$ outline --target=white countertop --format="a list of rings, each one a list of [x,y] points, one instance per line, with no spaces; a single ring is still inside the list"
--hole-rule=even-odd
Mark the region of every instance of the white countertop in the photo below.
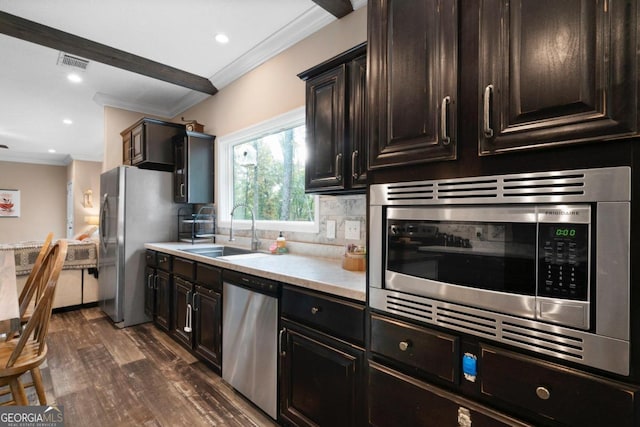
[[[212,258],[181,251],[180,249],[201,248],[221,245],[213,244],[197,244],[170,242],[168,243],[145,243],[146,248],[215,266],[271,279],[284,283],[364,302],[366,298],[366,288],[365,273],[345,270],[341,267],[341,260],[291,254],[275,255],[260,252],[244,255],[236,255]]]

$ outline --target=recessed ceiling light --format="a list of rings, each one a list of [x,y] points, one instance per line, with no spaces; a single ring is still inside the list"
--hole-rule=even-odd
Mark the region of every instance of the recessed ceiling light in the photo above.
[[[48,152],[50,153],[54,153],[57,151],[54,149],[49,149]]]
[[[67,76],[68,80],[74,83],[79,83],[83,80],[81,76],[77,74],[73,73]]]
[[[225,44],[229,42],[229,37],[226,35],[222,33],[218,33],[217,35],[216,33],[215,39],[218,43],[223,44]]]
[[[67,125],[71,125],[73,122],[72,120],[68,119],[63,119],[63,123]]]

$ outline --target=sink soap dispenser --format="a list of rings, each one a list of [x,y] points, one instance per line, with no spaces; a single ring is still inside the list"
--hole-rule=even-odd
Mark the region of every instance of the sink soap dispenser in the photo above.
[[[271,245],[270,250],[271,254],[283,254],[288,252],[287,248],[286,247],[286,240],[282,232],[279,232],[279,236],[276,240],[275,244]]]

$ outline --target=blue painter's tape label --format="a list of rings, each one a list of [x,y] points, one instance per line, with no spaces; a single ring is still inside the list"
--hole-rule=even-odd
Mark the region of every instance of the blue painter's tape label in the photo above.
[[[470,353],[464,353],[462,360],[462,368],[465,379],[474,383],[477,375],[477,357]]]

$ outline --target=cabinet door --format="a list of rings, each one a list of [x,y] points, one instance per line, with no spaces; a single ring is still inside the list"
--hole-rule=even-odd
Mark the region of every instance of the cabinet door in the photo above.
[[[372,0],[368,5],[369,81],[368,93],[370,109],[369,116],[370,168],[392,165],[401,165],[443,159],[456,159],[457,54],[458,24],[457,1],[429,0],[414,2],[403,0]]]
[[[135,127],[131,132],[131,164],[135,165],[145,160],[144,155],[144,149],[145,151],[144,142],[144,124],[139,124],[141,125]]]
[[[145,269],[145,283],[143,284],[145,288],[145,301],[144,308],[145,312],[148,316],[153,317],[154,313],[155,303],[155,298],[156,274],[155,269],[151,267],[147,266]]]
[[[131,165],[131,132],[127,132],[122,136],[123,142],[123,164],[126,165]]]
[[[374,362],[369,362],[369,405],[368,416],[369,425],[378,427],[413,426],[434,427],[457,426],[489,427],[528,426],[523,422],[517,420],[426,383],[419,381]]]
[[[637,132],[637,117],[636,10],[635,1],[619,0],[578,0],[568,1],[542,0],[533,2],[500,0],[482,0],[480,14],[480,43],[479,62],[480,154],[489,154],[515,149],[537,147],[604,138]]]
[[[191,349],[191,342],[192,334],[189,328],[192,328],[192,284],[189,282],[174,276],[172,298],[173,303],[172,307],[173,319],[172,326],[173,324],[172,334],[175,338],[188,348]]]
[[[222,324],[222,302],[220,294],[212,290],[197,285],[194,297],[194,316],[195,320],[194,337],[194,350],[197,355],[214,365],[220,368],[221,364],[221,346]]]
[[[170,291],[171,293],[170,284],[171,282],[169,273],[162,271],[157,271],[157,273],[155,307],[155,312],[154,321],[159,328],[168,332],[170,329]]]
[[[326,336],[314,334],[288,322],[282,322],[286,330],[281,369],[281,398],[280,409],[282,417],[297,426],[362,426],[363,388],[362,376],[364,365],[364,351]]]
[[[345,181],[344,170],[344,150],[346,117],[345,104],[345,86],[346,66],[344,64],[306,81],[306,121],[307,143],[307,157],[305,175],[305,190],[310,191],[343,189]]]
[[[350,165],[350,176],[346,178],[350,183],[350,188],[362,188],[366,187],[367,174],[367,160],[368,151],[366,123],[367,100],[366,93],[366,54],[353,60],[349,65],[349,77],[350,81],[349,88],[349,127]]]

